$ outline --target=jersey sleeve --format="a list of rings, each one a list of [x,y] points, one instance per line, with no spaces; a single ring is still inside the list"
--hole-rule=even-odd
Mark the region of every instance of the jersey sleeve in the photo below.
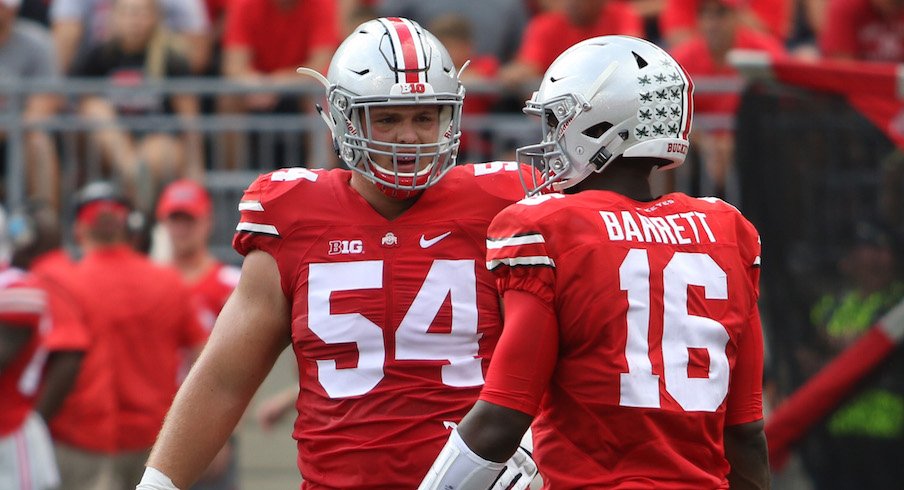
[[[503,294],[509,290],[519,290],[535,295],[546,303],[552,304],[554,299],[555,275],[555,262],[548,250],[547,243],[539,225],[527,214],[531,207],[523,204],[515,204],[505,209],[496,216],[488,229],[487,248],[487,267],[496,277],[498,290]]]
[[[517,290],[508,290],[504,296],[505,322],[500,340],[495,350],[480,399],[488,402],[535,416],[539,409],[540,403],[555,369],[558,355],[558,327],[555,314],[548,303],[543,302],[533,295]]]
[[[741,337],[738,344],[737,360],[731,375],[730,387],[726,405],[726,425],[734,425],[756,421],[763,418],[762,389],[764,356],[763,337],[758,309],[754,307],[748,322],[748,328]]]
[[[0,290],[0,323],[12,327],[35,328],[39,325],[41,317],[46,311],[47,306],[45,293],[38,288],[26,286],[13,286]]]
[[[751,294],[750,303],[751,307],[745,327],[738,341],[737,361],[732,372],[726,408],[726,425],[735,425],[754,421],[763,418],[762,389],[764,358],[764,348],[762,327],[757,303],[759,296],[759,283],[761,256],[761,245],[758,233],[753,225],[738,213],[740,222],[738,244],[741,258],[746,266],[747,277]]]
[[[753,296],[754,305],[759,296],[759,283],[761,259],[761,242],[759,234],[753,225],[738,213],[740,221],[740,231],[738,239],[739,251],[746,267],[748,278]]]
[[[247,188],[239,204],[240,218],[233,240],[233,248],[240,254],[245,256],[253,250],[261,250],[275,257],[281,245],[281,227],[275,207],[275,196],[271,174],[264,174],[259,177]]]
[[[540,175],[532,166],[512,161],[494,161],[485,163],[479,163],[471,165],[475,177],[474,182],[476,187],[485,193],[496,198],[513,203],[523,200],[526,195],[525,184],[531,185]]]

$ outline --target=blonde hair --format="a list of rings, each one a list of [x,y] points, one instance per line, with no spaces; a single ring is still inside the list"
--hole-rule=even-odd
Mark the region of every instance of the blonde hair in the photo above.
[[[183,46],[172,34],[169,30],[162,26],[158,26],[152,35],[146,51],[145,66],[145,71],[150,78],[157,79],[162,79],[166,77],[166,72],[169,56],[174,53],[184,53]]]

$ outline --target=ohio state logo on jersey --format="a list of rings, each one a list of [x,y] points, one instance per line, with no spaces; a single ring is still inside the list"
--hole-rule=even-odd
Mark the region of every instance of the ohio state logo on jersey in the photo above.
[[[388,232],[387,234],[383,236],[381,241],[381,245],[385,247],[394,247],[398,245],[398,239],[396,235],[392,232]]]

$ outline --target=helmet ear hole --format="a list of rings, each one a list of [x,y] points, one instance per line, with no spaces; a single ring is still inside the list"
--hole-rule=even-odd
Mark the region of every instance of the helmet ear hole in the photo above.
[[[613,124],[607,121],[605,121],[596,124],[586,129],[581,133],[593,139],[597,139],[600,137],[613,127]]]

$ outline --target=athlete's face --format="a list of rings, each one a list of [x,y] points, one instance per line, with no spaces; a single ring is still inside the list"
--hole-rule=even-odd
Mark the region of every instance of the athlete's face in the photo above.
[[[440,107],[435,105],[418,105],[416,106],[387,106],[370,108],[370,121],[365,123],[365,129],[372,140],[393,144],[432,144],[438,141],[440,118]],[[433,161],[433,156],[421,157],[419,162],[415,162],[415,150],[411,148],[397,149],[398,173],[414,173],[425,168]],[[390,172],[393,172],[393,157],[389,155],[371,153],[374,163]],[[392,152],[394,148],[388,145],[372,144],[371,149],[387,152]]]

